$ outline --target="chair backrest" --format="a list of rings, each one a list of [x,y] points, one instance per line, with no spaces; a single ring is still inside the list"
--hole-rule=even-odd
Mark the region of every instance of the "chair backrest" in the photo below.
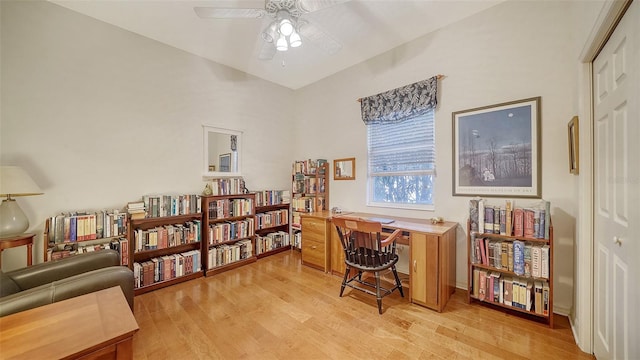
[[[381,244],[382,236],[382,227],[381,223],[358,218],[340,217],[333,217],[332,222],[336,227],[341,243],[347,263],[356,264],[365,267],[377,267],[390,262],[395,255],[396,249],[396,245],[395,241],[388,246],[383,247]]]

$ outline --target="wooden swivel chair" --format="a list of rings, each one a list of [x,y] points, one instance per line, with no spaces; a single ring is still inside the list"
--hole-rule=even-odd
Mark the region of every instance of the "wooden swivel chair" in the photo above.
[[[387,237],[383,236],[381,223],[358,218],[336,217],[331,220],[336,227],[344,251],[346,268],[340,291],[341,298],[346,286],[376,296],[379,314],[382,314],[382,298],[392,293],[395,289],[399,290],[401,296],[404,297],[402,286],[396,270],[398,259],[396,252],[396,240],[401,234],[401,230],[397,230]],[[380,272],[391,269],[395,279],[395,286],[390,289],[385,288],[380,285]],[[375,284],[362,279],[363,272],[373,273],[375,278]],[[352,269],[358,272],[352,276]],[[374,292],[369,288],[376,288]]]

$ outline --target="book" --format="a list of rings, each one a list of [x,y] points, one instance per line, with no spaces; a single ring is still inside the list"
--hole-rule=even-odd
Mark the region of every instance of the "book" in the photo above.
[[[502,235],[507,235],[507,229],[506,227],[507,225],[506,208],[500,208],[500,218],[499,233]]]
[[[514,236],[518,237],[522,237],[524,233],[524,222],[523,224],[524,218],[524,210],[521,208],[515,208],[514,211],[513,224],[514,232]]]
[[[473,199],[469,200],[469,209],[470,229],[471,231],[476,232],[478,231],[478,199]]]
[[[542,302],[542,289],[543,287],[542,282],[538,281],[537,280],[534,284],[534,294],[535,292],[534,299],[534,312],[538,314],[542,314],[543,313]]]
[[[502,281],[504,282],[503,289],[504,294],[503,297],[503,304],[507,305],[508,306],[512,306],[512,278],[507,277]]]
[[[523,241],[515,240],[513,243],[514,252],[513,250],[513,272],[518,275],[523,276],[525,272],[524,255],[524,249],[525,245]]]
[[[524,250],[524,276],[529,277],[531,276],[531,255],[532,245],[528,243],[525,243]]]
[[[512,201],[510,200],[506,200],[505,209],[505,218],[506,222],[505,229],[505,234],[509,236],[513,235],[513,222],[512,215],[513,217],[512,210],[513,212],[512,205]]]
[[[491,206],[485,206],[485,224],[484,222],[485,233],[493,233],[494,229],[494,223],[493,225],[494,217],[494,208]]]
[[[484,301],[486,297],[486,291],[487,275],[487,271],[481,270],[479,272],[478,294],[478,299],[482,301]]]
[[[535,232],[534,229],[535,217],[534,210],[530,209],[524,209],[523,230],[523,236],[531,238],[534,237]]]
[[[544,245],[541,249],[541,264],[540,277],[548,279],[549,277],[550,255],[550,249],[548,245]]]
[[[494,210],[494,217],[493,226],[494,224],[493,233],[496,234],[500,234],[501,224],[501,215],[500,217],[501,212],[501,208],[499,207],[495,207]]]
[[[542,257],[541,250],[541,246],[537,245],[531,247],[531,276],[536,277],[541,277],[541,255]]]
[[[473,280],[472,284],[474,284],[473,287],[473,296],[476,298],[480,297],[479,296],[479,283],[480,271],[478,268],[474,268],[473,271]]]
[[[485,231],[485,208],[484,199],[479,199],[478,202],[478,232],[480,233],[484,233]]]
[[[549,314],[549,302],[550,290],[549,285],[546,281],[543,285],[542,292],[542,310],[543,308],[542,314],[546,316],[550,315]]]
[[[507,244],[508,250],[507,257],[508,255],[507,264],[507,270],[509,271],[513,271],[513,242],[508,242]]]

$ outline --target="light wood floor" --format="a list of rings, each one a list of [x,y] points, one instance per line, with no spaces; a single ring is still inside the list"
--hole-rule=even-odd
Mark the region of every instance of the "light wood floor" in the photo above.
[[[396,292],[383,299],[384,314],[379,316],[374,297],[347,288],[343,298],[338,297],[341,279],[301,265],[299,253],[288,251],[227,272],[179,284],[135,297],[134,313],[140,328],[134,339],[134,359],[141,359],[386,359],[593,359],[590,355],[581,352],[575,343],[566,318],[557,316],[555,329],[477,305],[467,305],[465,291],[457,290],[442,314],[413,304]]]

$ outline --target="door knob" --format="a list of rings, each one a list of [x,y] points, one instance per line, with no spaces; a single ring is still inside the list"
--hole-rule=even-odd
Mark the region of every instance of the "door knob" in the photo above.
[[[417,262],[415,259],[413,262],[413,268],[414,272],[417,272]]]
[[[616,236],[614,236],[613,239],[614,244],[617,244],[620,248],[622,245],[622,238],[620,238]]]

